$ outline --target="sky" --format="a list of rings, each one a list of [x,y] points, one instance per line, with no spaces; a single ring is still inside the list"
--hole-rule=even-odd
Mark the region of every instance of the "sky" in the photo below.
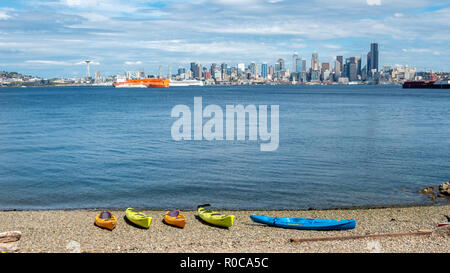
[[[189,67],[189,62],[198,62],[208,67],[212,63],[226,63],[233,65],[252,62],[274,64],[278,58],[284,58],[289,69],[292,62],[292,55],[296,52],[310,64],[312,52],[318,52],[320,62],[334,62],[335,55],[352,56],[366,56],[372,42],[379,43],[379,65],[407,65],[423,70],[450,71],[450,1],[422,0],[339,0],[184,0],[154,1],[136,0],[0,0],[0,71],[13,71],[41,77],[76,77],[85,76],[86,70],[83,60],[91,60],[91,73],[97,70],[104,76],[131,71],[143,70],[147,73],[157,74],[159,65],[163,65],[165,73],[170,64],[174,73],[180,67]]]

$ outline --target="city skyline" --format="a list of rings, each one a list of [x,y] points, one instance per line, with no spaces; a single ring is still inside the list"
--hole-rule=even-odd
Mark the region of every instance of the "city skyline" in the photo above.
[[[360,0],[332,1],[318,0],[301,3],[297,1],[264,0],[167,1],[94,1],[81,0],[37,1],[19,0],[0,4],[0,70],[13,71],[44,77],[82,77],[86,72],[84,60],[90,60],[91,71],[99,70],[104,75],[112,75],[125,71],[145,70],[148,74],[158,74],[160,65],[172,67],[174,71],[194,61],[202,64],[221,63],[235,64],[256,62],[258,70],[262,63],[274,63],[280,58],[285,59],[285,64],[291,72],[295,71],[292,55],[296,52],[311,64],[311,53],[319,52],[319,64],[329,62],[333,68],[336,56],[350,57],[368,53],[367,44],[380,43],[378,67],[401,65],[408,65],[419,70],[450,71],[449,47],[450,5],[447,1],[399,1],[388,3],[382,0]]]

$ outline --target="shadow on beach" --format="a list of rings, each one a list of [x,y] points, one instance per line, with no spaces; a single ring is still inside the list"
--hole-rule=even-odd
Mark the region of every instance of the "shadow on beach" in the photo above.
[[[123,216],[124,221],[128,224],[134,227],[141,229],[148,230],[148,228],[145,228],[137,225],[132,222],[125,216]]]
[[[183,228],[178,226],[172,225],[169,224],[164,221],[164,219],[160,221],[164,224],[164,225],[179,229],[185,229]]]
[[[195,218],[200,222],[205,225],[212,227],[221,229],[225,230],[229,230],[229,228],[218,226],[211,224],[207,222],[202,219],[197,215],[195,215]]]

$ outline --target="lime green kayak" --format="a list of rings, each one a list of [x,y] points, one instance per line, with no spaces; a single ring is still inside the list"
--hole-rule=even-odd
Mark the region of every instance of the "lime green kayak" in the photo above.
[[[128,220],[137,225],[145,228],[149,228],[150,224],[151,224],[152,218],[139,211],[137,211],[132,208],[128,208],[126,211],[126,216]]]
[[[229,215],[221,214],[215,211],[210,210],[206,210],[204,207],[210,205],[208,204],[204,204],[206,205],[202,205],[198,206],[198,214],[201,219],[210,224],[222,227],[227,227],[225,228],[232,227],[235,216],[233,215]]]

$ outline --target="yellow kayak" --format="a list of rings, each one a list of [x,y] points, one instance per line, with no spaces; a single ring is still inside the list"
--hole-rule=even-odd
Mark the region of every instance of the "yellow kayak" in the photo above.
[[[151,224],[152,218],[139,211],[137,211],[132,208],[128,208],[126,211],[126,216],[128,220],[137,225],[145,228],[149,228],[150,224]]]
[[[204,204],[206,205],[202,205],[198,206],[198,214],[200,218],[206,222],[216,226],[225,227],[227,228],[232,226],[235,216],[233,215],[229,215],[221,214],[215,211],[209,210],[207,210],[203,207],[210,206],[209,204]]]

